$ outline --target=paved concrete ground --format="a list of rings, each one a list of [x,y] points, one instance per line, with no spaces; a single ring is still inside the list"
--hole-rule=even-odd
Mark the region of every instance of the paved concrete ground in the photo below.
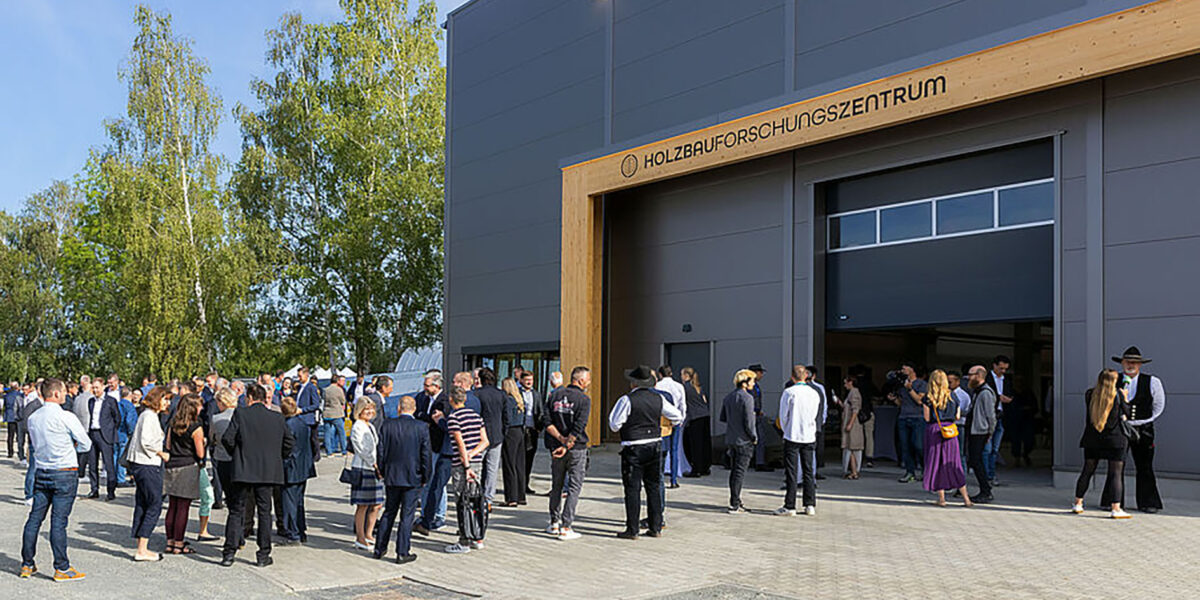
[[[534,497],[527,508],[495,510],[485,550],[458,557],[440,552],[454,537],[449,529],[415,541],[420,560],[402,567],[354,551],[347,489],[336,481],[342,461],[327,459],[317,466],[322,475],[308,488],[310,546],[276,548],[274,567],[254,568],[252,547],[243,551],[235,568],[219,568],[217,544],[197,544],[200,553],[191,557],[170,556],[160,563],[136,564],[130,561],[131,490],[121,489],[116,503],[78,499],[69,530],[71,561],[89,575],[85,581],[58,585],[47,578],[19,581],[20,530],[27,510],[20,498],[21,470],[0,459],[0,598],[278,598],[466,598],[705,598],[712,599],[981,597],[1012,598],[1200,598],[1200,499],[1167,498],[1168,512],[1115,523],[1098,509],[1081,516],[1067,514],[1071,492],[1036,483],[1048,478],[1015,471],[1001,473],[1002,479],[1017,482],[997,489],[997,504],[973,509],[936,507],[917,484],[896,484],[896,469],[885,467],[866,472],[862,481],[825,480],[820,486],[817,517],[772,517],[765,513],[781,505],[780,473],[750,473],[744,500],[755,514],[725,515],[727,472],[717,468],[713,477],[686,481],[681,489],[669,491],[666,537],[625,542],[614,537],[623,519],[617,455],[611,448],[594,451],[577,525],[583,539],[564,543],[544,535],[546,497]],[[544,454],[539,456],[534,487],[545,492],[549,485]],[[45,529],[38,553],[41,569],[53,569]],[[151,546],[162,547],[161,526]]]

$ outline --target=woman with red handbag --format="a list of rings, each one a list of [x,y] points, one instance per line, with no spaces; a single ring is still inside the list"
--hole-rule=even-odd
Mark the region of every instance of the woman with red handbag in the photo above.
[[[946,506],[945,491],[957,489],[963,497],[964,505],[970,507],[972,503],[966,490],[965,475],[960,459],[960,450],[957,427],[954,422],[959,418],[957,402],[953,402],[946,372],[938,369],[929,376],[929,390],[923,406],[924,418],[927,424],[924,441],[925,463],[923,486],[925,490],[938,492],[938,506]]]

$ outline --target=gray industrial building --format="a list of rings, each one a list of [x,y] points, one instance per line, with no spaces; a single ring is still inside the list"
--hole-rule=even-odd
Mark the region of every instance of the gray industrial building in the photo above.
[[[869,368],[877,385],[902,358],[951,369],[1009,354],[1020,383],[1044,410],[1041,466],[1054,468],[1056,483],[1072,480],[1083,459],[1078,444],[1085,413],[1083,394],[1112,355],[1133,344],[1155,360],[1145,369],[1165,381],[1168,407],[1158,423],[1158,469],[1165,493],[1196,493],[1200,439],[1187,432],[1200,418],[1200,383],[1189,366],[1200,326],[1200,56],[1183,54],[1038,91],[614,191],[603,196],[603,308],[599,411],[606,411],[624,386],[620,370],[639,363],[697,367],[714,402],[731,390],[734,370],[756,362],[767,366],[764,393],[770,413],[792,363],[817,364],[828,382],[856,366]],[[628,153],[631,172],[656,166],[637,147],[1134,9],[1143,2],[1117,0],[473,0],[449,15],[445,243],[445,367],[492,365],[504,374],[518,361],[544,378],[560,361],[563,265],[563,169],[601,157]],[[936,87],[908,91],[906,100],[941,92]],[[1196,2],[1164,2],[1165,10]]]

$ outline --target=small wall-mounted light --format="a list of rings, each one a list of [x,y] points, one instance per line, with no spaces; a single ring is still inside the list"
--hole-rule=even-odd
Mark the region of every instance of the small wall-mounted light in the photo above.
[[[690,333],[692,330],[692,325],[689,323],[684,323],[682,326],[682,332],[685,333]]]
[[[849,319],[848,315],[844,314],[839,314],[836,318],[840,321],[845,321]]]

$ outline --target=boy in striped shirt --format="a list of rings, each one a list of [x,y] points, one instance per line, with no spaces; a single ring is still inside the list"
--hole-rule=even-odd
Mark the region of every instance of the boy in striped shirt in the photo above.
[[[465,407],[467,391],[455,385],[451,390],[448,399],[452,411],[446,420],[446,427],[454,452],[452,468],[452,481],[457,503],[463,502],[462,494],[469,480],[477,480],[482,472],[482,456],[489,444],[482,418],[477,412]],[[447,547],[446,552],[454,554],[462,554],[474,549],[482,549],[482,541],[467,540],[463,534],[461,522],[459,528],[459,542]]]

